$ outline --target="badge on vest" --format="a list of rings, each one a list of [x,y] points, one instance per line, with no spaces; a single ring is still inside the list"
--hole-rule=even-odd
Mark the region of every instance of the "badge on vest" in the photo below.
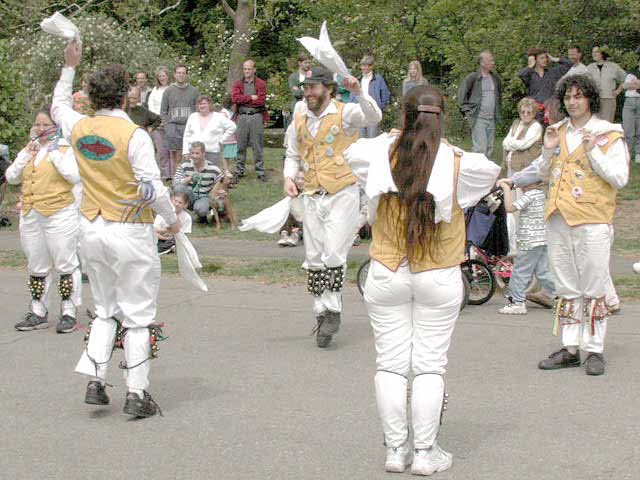
[[[581,197],[583,194],[583,190],[581,187],[577,186],[576,186],[572,188],[571,192],[574,197],[577,198]]]
[[[557,179],[560,178],[561,174],[561,172],[560,168],[557,167],[553,169],[552,173],[553,177]]]
[[[330,127],[330,131],[333,135],[337,135],[340,131],[339,127],[337,125],[333,125]]]
[[[575,176],[579,179],[581,180],[585,178],[585,174],[584,172],[580,170],[576,170],[575,172]]]
[[[335,140],[335,136],[332,134],[330,133],[325,136],[325,142],[329,144],[332,144]]]
[[[334,149],[331,147],[327,147],[325,151],[326,156],[330,157],[333,156],[334,152]]]
[[[108,160],[113,157],[116,151],[115,146],[108,140],[103,137],[93,135],[90,135],[79,138],[76,144],[77,149],[86,157],[91,160],[98,161],[103,161]]]
[[[307,172],[309,169],[309,164],[305,161],[304,160],[302,166],[304,171]]]

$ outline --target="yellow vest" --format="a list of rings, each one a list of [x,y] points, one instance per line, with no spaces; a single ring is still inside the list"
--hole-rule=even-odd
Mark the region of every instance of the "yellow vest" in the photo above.
[[[378,207],[375,221],[372,227],[372,241],[369,252],[370,257],[376,260],[395,272],[404,259],[407,258],[406,233],[407,208],[400,201],[398,196],[393,194],[384,194],[380,200]],[[461,155],[455,153],[454,161],[453,209],[450,223],[440,222],[437,240],[438,244],[434,251],[434,257],[429,253],[429,249],[414,259],[408,259],[410,271],[415,273],[458,265],[464,261],[466,231],[464,213],[457,203],[457,191],[458,175]]]
[[[296,134],[303,165],[305,183],[304,192],[313,192],[322,187],[329,193],[333,194],[356,182],[356,179],[344,158],[343,154],[346,149],[359,138],[358,132],[348,136],[342,127],[342,114],[344,107],[344,103],[335,101],[337,112],[329,114],[322,118],[318,132],[315,138],[311,135],[306,125],[307,115],[300,112],[296,117]]]
[[[591,167],[590,162],[582,144],[570,154],[566,142],[566,132],[567,124],[559,128],[560,146],[560,153],[552,158],[549,179],[549,188],[545,213],[545,221],[555,212],[559,211],[568,225],[572,226],[584,224],[612,224],[615,211],[617,190],[597,174]],[[623,136],[618,132],[611,132],[606,135],[608,141],[603,147],[595,147],[606,153],[615,140]]]
[[[73,203],[75,199],[72,191],[73,185],[62,177],[49,157],[48,151],[36,167],[34,164],[35,156],[28,161],[22,173],[22,187],[21,191],[22,203],[21,215],[27,215],[32,208],[45,216],[49,216]],[[58,149],[63,155],[69,147],[65,146],[59,146]]]
[[[83,199],[80,211],[88,220],[94,220],[99,214],[109,221],[123,221],[128,207],[123,201],[138,199],[136,180],[128,158],[129,143],[138,126],[125,119],[108,116],[98,115],[82,119],[74,126],[71,136],[71,143],[75,153],[83,183]],[[153,214],[147,207],[138,220],[144,223],[153,223]],[[126,221],[131,221],[132,214]]]

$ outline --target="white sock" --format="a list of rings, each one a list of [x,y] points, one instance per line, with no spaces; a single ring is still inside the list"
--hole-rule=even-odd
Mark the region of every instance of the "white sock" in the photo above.
[[[142,399],[144,396],[144,390],[142,389],[138,389],[130,388],[127,390],[131,393],[135,393]]]
[[[565,347],[570,354],[575,355],[577,353],[578,347],[574,346],[567,346]]]

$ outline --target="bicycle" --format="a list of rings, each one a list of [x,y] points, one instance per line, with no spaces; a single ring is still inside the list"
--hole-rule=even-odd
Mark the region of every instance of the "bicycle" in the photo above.
[[[359,267],[356,276],[356,280],[358,289],[361,295],[364,295],[364,289],[366,282],[371,261],[370,257],[362,263]],[[470,301],[471,286],[467,275],[463,272],[462,276],[463,286],[463,300],[460,307],[460,311],[462,311]]]

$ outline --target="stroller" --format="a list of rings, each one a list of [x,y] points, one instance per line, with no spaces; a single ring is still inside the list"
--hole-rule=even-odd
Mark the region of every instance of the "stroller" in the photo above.
[[[509,242],[506,212],[504,206],[502,189],[496,187],[475,206],[465,210],[466,236],[466,260],[461,265],[461,269],[468,279],[471,289],[469,300],[470,305],[479,305],[485,303],[493,296],[497,285],[502,288],[508,283],[513,267],[512,263],[506,258],[509,248]]]

